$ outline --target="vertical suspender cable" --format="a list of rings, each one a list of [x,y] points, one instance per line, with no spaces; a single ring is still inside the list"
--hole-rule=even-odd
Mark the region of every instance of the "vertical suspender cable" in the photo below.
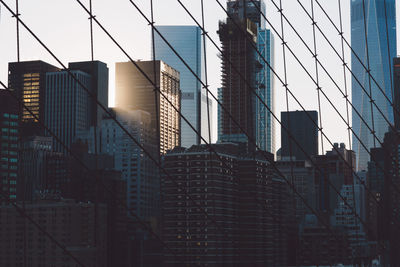
[[[292,130],[290,121],[289,106],[289,94],[287,86],[288,85],[287,70],[286,51],[285,38],[284,31],[283,12],[282,0],[280,0],[280,4],[279,9],[281,26],[282,46],[283,62],[285,90],[286,107],[288,128],[290,132]],[[293,154],[293,146],[292,139],[291,141],[288,134],[289,155],[291,182],[295,186],[294,172],[293,167],[294,169]],[[296,197],[294,191],[292,191],[292,195],[293,207],[295,219],[297,218],[297,208],[296,210],[297,202]],[[295,264],[297,267],[298,255],[298,250],[295,253]],[[300,239],[295,241],[299,243]],[[298,247],[298,244],[295,245]]]
[[[16,42],[17,48],[17,61],[20,62],[20,40],[19,27],[19,23],[18,16],[20,15],[19,12],[19,0],[16,0],[16,31],[16,37],[17,44]]]
[[[157,76],[156,59],[155,36],[155,32],[152,26],[152,49],[153,69],[154,98],[155,106],[156,126],[156,130],[154,138],[156,139],[151,141],[156,143],[156,153],[158,164],[161,164],[161,144],[160,129],[161,125],[160,120],[160,111],[161,107],[159,105],[159,100],[158,102],[159,97],[157,93],[161,88],[162,79],[161,78],[161,72],[159,72],[159,86],[157,83]],[[151,18],[151,25],[154,26],[155,25],[154,16],[154,11],[153,0],[150,0]],[[162,181],[160,180],[158,181],[159,195],[159,204],[161,203],[162,197]],[[141,245],[141,249],[139,257],[143,260],[143,240],[140,240]],[[160,210],[160,214],[158,215],[163,215],[162,210]],[[159,205],[157,206],[161,209],[161,206]],[[145,263],[141,262],[142,266]],[[160,63],[160,69],[161,67],[161,61]]]
[[[20,62],[20,39],[19,22],[18,18],[20,14],[19,13],[19,0],[16,0],[16,15],[14,16],[16,19],[16,42],[17,58],[17,62]],[[26,267],[27,265],[27,255],[26,257],[27,251],[27,229],[26,218],[23,218],[24,222],[23,239],[24,237],[23,250],[23,266]],[[24,212],[26,211],[25,206],[25,201],[27,190],[26,185],[27,187],[27,182],[25,178],[24,180],[25,184],[24,189],[22,203],[22,207]],[[21,141],[21,138],[18,139]]]
[[[201,63],[204,63],[205,81],[206,85],[202,88],[206,89],[207,113],[208,136],[208,142],[210,145],[212,141],[211,138],[211,125],[209,101],[209,93],[207,89],[209,89],[208,78],[207,56],[206,43],[205,21],[204,8],[204,0],[201,0],[201,6],[202,26],[203,30],[201,36],[202,34],[202,41],[204,56],[203,54],[204,61]],[[213,176],[213,171],[212,152],[210,148],[209,159],[209,168],[211,171],[210,175]],[[200,92],[200,115],[201,115],[202,97],[202,92]],[[206,259],[206,255],[207,253],[205,250],[204,252],[204,256]],[[197,119],[201,121],[201,116]],[[206,181],[208,177],[206,175]],[[207,227],[207,223],[206,221],[206,226],[204,227]],[[200,126],[200,130],[201,128],[203,126]],[[201,130],[200,133],[201,135]]]
[[[312,24],[313,32],[313,33],[314,55],[313,55],[315,62],[316,79],[317,91],[318,104],[319,116],[319,123],[321,131],[323,129],[322,116],[321,104],[320,93],[321,88],[319,82],[319,76],[317,52],[316,32],[315,29],[316,22],[314,19],[314,2],[315,1],[311,0]],[[324,154],[324,148],[323,137],[321,133],[321,146],[322,154]]]
[[[98,206],[99,198],[99,178],[100,180],[98,169],[98,148],[97,133],[98,121],[97,106],[95,107],[89,104],[90,111],[92,114],[94,122],[93,127],[93,133],[94,137],[93,141],[95,160],[94,159],[95,167],[94,165],[95,185],[95,208],[94,231],[94,243],[96,250],[96,261],[97,263],[99,250],[98,245],[98,234],[99,224],[98,220],[99,214],[99,204]],[[92,92],[94,92],[97,102],[98,98],[98,93],[99,86],[98,81],[93,82],[94,74],[96,71],[94,64],[94,50],[93,27],[93,19],[92,0],[89,0],[89,7],[90,15],[89,19],[90,23],[90,34],[91,46],[90,44],[91,52],[91,66],[92,74],[91,72],[92,83],[91,81]],[[93,84],[97,84],[97,88],[93,88]],[[87,174],[90,175],[90,173]]]
[[[347,77],[346,69],[346,65],[343,63],[343,72],[344,82],[345,96],[344,96],[346,104],[346,114],[347,124],[350,125],[350,116],[348,98]],[[341,0],[338,0],[339,15],[340,25],[340,29],[341,49],[343,62],[345,61],[345,54],[343,30],[343,20],[342,15]],[[352,176],[352,182],[351,180],[352,185],[353,207],[356,211],[357,209],[355,193],[355,181]],[[351,133],[349,126],[347,130],[348,131],[348,135],[349,149],[352,150]],[[358,241],[359,232],[358,229],[358,219],[354,218],[355,222],[356,232],[356,241]],[[352,168],[353,163],[352,158],[350,162]],[[357,255],[353,255],[353,259],[356,258],[357,260]],[[356,243],[358,247],[358,242],[356,242]],[[351,252],[354,253],[354,251]]]
[[[366,14],[365,0],[362,0],[363,13],[365,42],[366,48],[367,64],[367,68],[366,73],[370,74],[371,71],[370,66],[369,49],[368,40],[368,28]],[[375,126],[374,119],[373,104],[374,100],[373,99],[372,90],[371,79],[371,75],[368,75],[369,77],[369,94],[371,98],[370,101],[371,116],[372,128],[373,133],[375,134]],[[376,141],[374,137],[373,141],[374,143],[374,147],[376,147]],[[367,4],[370,5],[370,2]],[[369,10],[369,6],[368,5],[368,10]]]

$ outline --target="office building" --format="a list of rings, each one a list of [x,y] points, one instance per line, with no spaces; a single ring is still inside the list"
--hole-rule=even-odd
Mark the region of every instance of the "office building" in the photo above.
[[[292,159],[301,160],[310,160],[310,157],[318,155],[318,115],[317,111],[292,111],[288,112],[281,112],[281,158],[283,159],[292,157]]]
[[[207,145],[193,146],[189,148],[178,147],[166,154],[163,161],[164,166],[171,177],[163,175],[162,180],[163,233],[166,244],[177,252],[178,256],[165,250],[165,266],[174,266],[178,264],[217,266],[225,265],[256,266],[287,266],[288,258],[288,241],[290,235],[287,231],[290,220],[289,191],[286,183],[275,175],[267,159],[273,159],[273,154],[263,152],[256,153],[255,157],[250,157],[244,151],[245,144],[224,143],[211,145],[218,155],[211,154]],[[204,217],[204,211],[210,215]]]
[[[388,256],[385,263],[391,266],[397,264],[398,260],[398,256],[400,253],[400,246],[398,242],[400,235],[400,231],[398,227],[399,223],[400,211],[398,208],[400,204],[400,196],[398,190],[400,187],[400,157],[399,153],[400,149],[400,136],[398,131],[393,131],[391,130],[385,134],[383,145],[383,156],[384,166],[382,171],[382,165],[378,165],[379,170],[383,172],[384,176],[382,201],[384,214],[382,218],[381,230],[377,230],[383,234],[383,238],[388,244],[389,248],[389,253],[385,254]],[[383,160],[381,159],[377,159],[374,164],[378,164]],[[382,205],[377,208],[382,209]]]
[[[366,220],[366,195],[364,186],[355,179],[354,184],[350,185],[343,184],[340,190],[340,196],[337,196],[337,207],[334,211],[333,220],[333,225],[343,228],[346,231],[351,252],[354,258],[358,258],[367,257],[368,249],[368,242],[364,224]],[[356,174],[361,177],[364,185],[366,182],[366,172]],[[358,214],[359,218],[354,215],[354,211]],[[343,197],[346,201],[346,202],[341,198]]]
[[[45,122],[47,126],[62,142],[62,144],[55,139],[53,139],[53,151],[60,152],[66,153],[67,151],[63,144],[69,148],[70,148],[75,139],[77,134],[88,129],[90,125],[89,114],[89,98],[85,88],[91,88],[91,76],[83,71],[75,70],[70,71],[80,81],[80,85],[67,71],[53,72],[46,73],[46,91],[45,112],[46,110]],[[45,133],[49,136],[50,136],[50,133]]]
[[[0,188],[2,195],[0,202],[12,200],[13,202],[16,198],[18,169],[18,156],[19,148],[18,144],[19,136],[19,113],[17,101],[5,90],[0,90],[0,126],[1,130],[0,135],[0,181],[1,179]]]
[[[342,228],[334,226],[328,229],[325,224],[321,223],[318,218],[318,217],[313,214],[307,214],[304,220],[300,227],[300,244],[299,259],[298,263],[302,266],[328,266],[339,261],[342,264],[353,264],[352,259],[353,260],[346,231]]]
[[[257,44],[257,48],[260,54],[257,53],[258,66],[256,76],[256,93],[261,99],[261,100],[255,97],[255,106],[256,122],[255,120],[257,146],[262,150],[275,154],[275,120],[272,115],[275,110],[274,97],[275,99],[274,82],[274,75],[271,70],[274,66],[274,37],[270,30],[258,28]],[[264,61],[268,61],[268,64]]]
[[[126,204],[127,209],[124,209],[124,213],[129,219],[128,230],[125,231],[124,235],[129,238],[129,250],[129,260],[140,266],[155,266],[150,264],[155,262],[160,263],[161,251],[159,240],[155,240],[148,230],[149,228],[153,231],[158,234],[160,230],[160,185],[159,168],[152,159],[159,160],[159,153],[151,123],[151,115],[147,112],[139,110],[123,110],[114,108],[110,110],[113,117],[107,116],[103,117],[98,127],[97,133],[98,153],[102,156],[113,156],[111,160],[115,170],[121,173],[121,177],[126,184],[125,191],[118,194]],[[81,143],[88,144],[88,153],[94,153],[94,129],[92,126],[89,131],[78,136]],[[117,124],[113,118],[116,118],[121,125],[129,132],[129,135]],[[144,222],[147,227],[142,227]],[[132,139],[133,137],[139,144]]]
[[[95,203],[77,203],[72,200],[48,200],[44,199],[33,202],[27,202],[24,207],[27,214],[54,238],[63,244],[64,248],[71,253],[85,266],[93,266],[106,267],[107,259],[107,210],[105,205],[98,205],[96,212]],[[2,237],[0,243],[0,266],[23,266],[24,262],[36,266],[60,266],[73,267],[77,266],[77,262],[71,257],[70,257],[50,239],[45,236],[34,224],[25,222],[25,218],[21,216],[14,206],[8,205],[0,205],[0,222],[2,226],[0,229],[0,233]],[[95,226],[94,221],[96,216],[98,220],[97,231],[93,230]]]
[[[91,85],[90,89],[91,93],[103,107],[108,108],[108,87],[109,75],[108,68],[106,64],[100,61],[88,61],[84,62],[77,62],[69,63],[69,70],[79,70],[85,72],[91,76]],[[89,122],[90,126],[98,125],[97,124],[105,114],[105,111],[98,105],[93,97],[89,95]]]
[[[19,166],[19,179],[17,189],[17,200],[33,200],[39,193],[49,189],[48,187],[46,176],[47,160],[49,156],[57,153],[52,151],[52,137],[34,136],[22,138],[20,146],[21,146],[19,157],[20,157]]]
[[[367,210],[366,215],[366,220],[368,224],[368,235],[370,240],[383,240],[382,225],[383,219],[385,214],[382,208],[383,202],[384,189],[385,175],[385,159],[384,152],[385,154],[384,148],[380,147],[371,149],[371,159],[368,163],[368,173],[367,186],[370,192],[367,196],[366,202]]]
[[[46,73],[59,71],[58,68],[42,61],[27,61],[23,62],[15,62],[9,63],[9,68],[8,81],[9,89],[14,91],[18,97],[33,114],[38,117],[40,121],[44,122],[45,118],[46,81]],[[19,111],[21,123],[21,135],[44,135],[44,129],[38,124],[38,120],[27,110],[20,106]]]
[[[337,207],[337,193],[335,189],[340,190],[345,185],[353,185],[353,174],[355,170],[355,153],[351,150],[346,149],[345,144],[341,143],[342,144],[335,143],[331,151],[327,151],[325,155],[319,155],[315,157],[316,175],[315,184],[316,182],[317,198],[317,208],[323,213],[327,215],[333,215],[334,211]]]
[[[204,54],[202,34],[201,29],[196,26],[186,26],[180,25],[178,26],[163,25],[155,27],[160,33],[174,48],[188,65],[195,74],[192,73],[171,49],[165,41],[160,36],[156,31],[154,38],[155,52],[155,59],[164,61],[165,62],[180,73],[180,87],[182,95],[181,102],[181,111],[183,115],[202,136],[208,143],[208,123],[206,114],[207,110],[207,106],[202,101],[206,92],[198,78],[205,83],[204,74]],[[188,147],[200,144],[201,140],[197,133],[182,119],[181,126],[181,146]]]
[[[293,205],[295,208],[295,214],[297,222],[301,222],[304,218],[305,215],[311,212],[309,207],[316,209],[316,199],[317,193],[315,189],[315,168],[310,161],[302,160],[282,160],[274,162],[279,170],[285,177],[289,181],[293,184],[296,189],[297,193],[301,195],[301,197],[294,193],[293,192],[294,201]],[[304,203],[305,200],[307,204]]]
[[[393,75],[394,93],[394,97],[393,101],[394,107],[393,114],[394,112],[394,125],[397,130],[400,130],[400,57],[397,57],[393,59]]]
[[[211,96],[210,95],[207,99],[207,95],[204,91],[201,95],[201,115],[202,125],[206,125],[203,127],[201,127],[201,136],[209,143],[213,142],[215,134],[214,131],[215,128],[214,123],[215,123],[214,114],[215,105],[217,104]],[[212,141],[208,142],[209,138],[208,119],[210,120],[210,130],[211,140]],[[205,143],[202,139],[201,142],[203,144]],[[208,105],[208,109],[207,111],[207,107]]]
[[[131,110],[141,110],[150,113],[151,117],[151,127],[155,135],[159,139],[160,153],[163,154],[167,151],[181,145],[181,119],[179,114],[181,101],[180,80],[180,73],[162,61],[157,60],[155,63],[156,84],[161,93],[155,90],[154,85],[130,62],[116,63],[116,107],[120,109]],[[137,61],[136,63],[146,74],[149,79],[154,80],[154,61]]]
[[[353,0],[351,3],[351,46],[356,55],[352,54],[351,65],[354,76],[352,78],[352,103],[366,123],[363,122],[357,114],[353,111],[352,118],[352,126],[355,133],[361,141],[368,149],[379,146],[379,142],[373,139],[375,138],[370,129],[375,131],[376,136],[380,142],[383,142],[384,136],[389,127],[386,118],[390,123],[394,122],[392,106],[386,98],[392,99],[392,77],[390,77],[392,66],[392,59],[397,56],[396,39],[396,11],[395,0],[388,0],[384,1],[376,0]],[[357,170],[366,170],[369,159],[369,155],[357,138],[353,136],[353,143],[352,147],[357,156]],[[376,105],[381,111],[371,104],[367,94],[371,95]],[[374,81],[375,80],[385,94],[383,94]],[[373,79],[369,77],[368,72],[369,68]],[[366,46],[366,34],[369,41]],[[368,25],[366,31],[364,25]],[[361,88],[364,87],[365,91]]]
[[[115,110],[118,120],[130,133],[146,151],[139,147],[116,123],[112,118],[104,118],[100,129],[100,153],[112,155],[114,157],[115,169],[122,172],[122,177],[127,183],[127,190],[126,195],[128,208],[142,219],[148,222],[153,221],[159,216],[160,181],[158,168],[151,158],[158,159],[157,147],[154,138],[151,126],[151,115],[147,112],[136,110],[127,111],[119,110]],[[146,152],[151,154],[149,156]]]

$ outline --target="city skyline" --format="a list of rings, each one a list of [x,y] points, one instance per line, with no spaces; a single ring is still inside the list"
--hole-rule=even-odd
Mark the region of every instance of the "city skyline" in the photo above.
[[[391,94],[396,107],[400,106],[400,57],[396,58],[395,0],[355,0],[324,4],[326,11],[317,0],[278,1],[272,0],[218,0],[214,3],[201,1],[177,0],[199,24],[194,26],[174,11],[173,0],[146,3],[118,2],[112,8],[100,0],[77,0],[78,6],[49,3],[42,8],[52,11],[38,30],[48,36],[41,39],[58,63],[41,53],[35,44],[18,50],[18,59],[7,61],[9,90],[0,90],[0,214],[6,238],[0,239],[0,265],[13,264],[51,266],[62,260],[69,267],[77,265],[136,267],[175,266],[179,264],[191,266],[327,266],[396,266],[400,257],[400,144],[399,116],[393,114],[385,97],[380,97],[367,74],[371,72],[387,94]],[[371,136],[355,117],[358,111],[382,139],[364,155],[355,139],[360,135],[362,145],[372,146]],[[209,139],[205,124],[218,125],[218,139],[203,143],[200,138]],[[358,75],[375,98],[370,102],[354,83]],[[213,116],[207,121],[207,95],[215,93],[219,105],[209,104]],[[34,43],[23,28],[25,23],[9,24],[21,30],[21,41]],[[16,16],[31,26],[45,17],[25,21],[27,10],[20,10]],[[22,50],[31,52],[32,57],[39,56],[40,60],[29,61],[19,55]],[[357,54],[368,68],[365,72],[355,61],[352,48]],[[57,8],[65,7],[59,19],[49,20]],[[164,24],[157,12],[163,12],[175,26]],[[389,119],[388,123],[372,108],[375,103]],[[129,16],[125,4],[139,12],[139,16]],[[77,15],[88,4],[96,10]],[[64,13],[68,13],[72,25],[62,23]],[[102,38],[99,30],[104,28],[110,40]],[[214,10],[219,5],[227,11],[222,15]],[[108,18],[100,28],[96,25],[103,16]],[[197,130],[196,135],[191,134],[185,122]],[[5,53],[13,38],[5,38]],[[0,0],[0,7],[10,10],[4,0]],[[199,25],[205,23],[207,30],[201,34]],[[144,25],[140,26],[140,16],[146,17]],[[87,52],[84,48],[87,41],[92,45]],[[166,46],[160,36],[172,42]],[[116,16],[117,7],[125,9]],[[214,38],[203,43],[208,34]],[[269,18],[279,26],[269,25]],[[62,255],[53,252],[58,246]],[[48,33],[55,24],[57,31]],[[60,31],[64,38],[57,39]]]
[[[119,25],[128,22],[121,16],[117,17],[108,13],[107,4],[100,1],[99,3],[94,2],[94,11],[100,21],[116,35],[125,48],[132,47],[127,51],[136,59],[151,59],[151,29],[137,13],[126,4],[121,3],[116,6],[121,7],[124,14],[130,14],[129,21],[136,21],[134,29],[127,29]],[[288,85],[304,104],[306,109],[316,109],[315,103],[316,95],[314,90],[315,86],[288,53]],[[75,27],[75,23],[66,28],[64,26],[57,31],[66,31],[76,41],[71,43],[69,39],[62,41],[63,45],[69,44],[69,49],[56,51],[64,61],[81,61],[90,57],[90,40],[86,37],[90,27]],[[112,107],[114,103],[114,90],[115,86],[114,69],[114,62],[128,60],[106,39],[107,37],[95,26],[94,37],[94,43],[95,59],[106,62],[110,68],[110,94],[109,99]],[[156,25],[194,25],[194,23],[176,1],[155,1],[155,11]],[[50,48],[58,46],[59,41],[48,35],[53,26],[44,23],[41,19],[32,21],[31,3],[20,3],[21,19],[25,19],[49,44]],[[211,37],[218,43],[218,37],[216,33],[218,26],[218,20],[224,19],[226,13],[215,3],[209,3],[205,8],[205,16],[206,28]],[[220,64],[217,56],[218,52],[208,40],[207,43],[208,67],[210,89],[216,94],[219,83]],[[21,59],[26,60],[36,58],[58,65],[37,45],[26,46],[26,42],[31,39],[22,29],[21,34]],[[298,48],[300,58],[310,70],[315,67],[311,54],[307,52],[288,25],[285,24],[285,35],[288,40],[288,45]],[[10,61],[16,61],[16,54],[13,44],[15,44],[15,34],[8,25],[16,24],[13,20],[5,16],[3,10],[0,31],[3,27],[9,37],[4,44],[8,52],[4,57]],[[320,36],[318,39],[321,61],[335,74],[335,78],[341,81],[342,75],[339,70],[340,60],[332,53],[321,52],[327,45]],[[296,29],[311,42],[310,31],[312,27],[306,17],[294,16],[296,9],[290,6],[284,0],[283,4],[289,18],[297,25]],[[345,131],[326,123],[324,129],[332,141],[344,142],[348,145]],[[266,14],[279,33],[280,27],[280,18],[275,6],[269,1],[264,1],[266,5]],[[276,93],[276,114],[286,109],[284,90],[279,81],[275,81]],[[279,75],[283,78],[282,51],[279,38],[275,35],[275,53],[276,69]],[[78,6],[64,5],[54,5],[43,0],[44,5],[49,8],[71,10],[71,14],[79,18],[84,15],[84,11],[80,11]],[[323,121],[331,121],[345,125],[324,101],[322,116]],[[317,12],[317,19],[332,38],[340,41],[331,25],[325,22],[322,14]],[[338,24],[337,4],[328,2],[323,4]],[[329,95],[338,102],[339,109],[344,115],[345,111],[344,100],[333,90]],[[342,3],[344,25],[349,25],[349,5]],[[325,77],[321,77],[321,85],[325,88],[332,88],[332,83]],[[173,8],[180,16],[169,16],[162,11],[168,8]],[[197,20],[201,23],[201,17],[199,11],[200,3],[197,9],[194,4],[193,11]],[[300,109],[291,98],[289,110],[295,110]],[[214,137],[216,137],[216,103],[214,103]],[[0,65],[0,79],[6,75],[6,69]],[[280,127],[276,126],[277,145],[279,144]],[[350,27],[344,30],[346,37],[349,41]],[[135,37],[141,36],[141,43],[133,42]],[[145,4],[138,4],[145,10],[149,10],[149,6]],[[61,23],[68,19],[61,16],[57,18]],[[346,58],[350,61],[349,52],[346,50]],[[309,10],[309,3],[302,1]],[[189,6],[189,1],[182,1],[185,5]],[[271,29],[270,25],[266,24],[266,28]],[[51,20],[51,13],[47,15]],[[84,23],[83,19],[78,23]],[[276,145],[276,150],[280,147]]]

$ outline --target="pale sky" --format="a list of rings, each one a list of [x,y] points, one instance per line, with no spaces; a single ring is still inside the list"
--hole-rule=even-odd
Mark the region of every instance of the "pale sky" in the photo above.
[[[88,15],[79,5],[76,0],[19,0],[21,18],[61,60],[66,66],[68,62],[90,60],[90,40]],[[151,28],[128,0],[92,0],[94,13],[96,17],[130,55],[134,59],[150,60],[151,56]],[[290,88],[306,109],[318,110],[317,93],[315,85],[287,50],[288,74],[288,83]],[[5,8],[1,6],[0,31],[0,81],[7,82],[8,62],[16,61],[16,31],[15,20]],[[110,106],[114,104],[114,90],[115,62],[129,61],[124,55],[95,24],[94,39],[95,59],[106,62],[110,70]],[[195,25],[176,0],[154,0],[156,25]],[[284,13],[313,50],[313,38],[311,21],[296,0],[282,0]],[[322,97],[322,120],[324,131],[332,142],[344,142],[348,148],[347,128],[326,100]],[[339,59],[331,49],[321,35],[317,33],[317,53],[320,60],[344,91],[343,67]],[[51,56],[21,27],[21,60],[41,60],[59,66]],[[315,78],[315,64],[312,57],[287,24],[285,24],[285,37],[288,44],[308,70]],[[214,40],[219,44],[219,39],[217,33],[218,21],[227,17],[224,11],[217,5],[216,0],[204,0],[205,8],[206,29]],[[218,52],[212,44],[208,42],[207,53],[209,84],[214,93],[220,85],[220,62],[217,56]],[[345,101],[340,93],[321,68],[319,72],[321,86],[345,118]],[[316,21],[341,54],[340,37],[315,3],[314,5]],[[280,112],[286,110],[285,89],[276,77],[275,80],[275,113],[280,119]],[[280,34],[280,17],[271,0],[264,0],[267,7],[266,16]],[[341,0],[342,7],[345,38],[350,42],[350,0]],[[324,7],[339,27],[338,0],[318,0]],[[282,50],[281,41],[275,33],[275,70],[283,78]],[[181,0],[200,22],[201,20],[200,0]],[[150,0],[136,0],[135,2],[143,9],[144,13],[150,17]],[[280,148],[280,126],[276,123],[276,148]],[[311,0],[301,0],[303,4],[311,13]],[[300,110],[293,100],[289,101],[290,110]],[[15,0],[4,0],[9,5],[15,9]],[[347,72],[348,89],[351,93],[350,73]],[[350,51],[346,49],[346,61],[350,64]],[[330,145],[324,140],[324,150],[331,150]],[[82,0],[88,7],[89,0]],[[225,7],[225,0],[219,0]],[[273,0],[278,4],[280,0]],[[271,29],[267,22],[266,27]]]

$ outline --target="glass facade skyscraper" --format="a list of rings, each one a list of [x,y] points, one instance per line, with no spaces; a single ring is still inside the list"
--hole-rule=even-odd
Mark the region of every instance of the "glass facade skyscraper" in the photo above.
[[[88,129],[90,125],[89,120],[89,96],[82,86],[70,76],[67,71],[62,71],[58,72],[52,72],[46,73],[46,86],[45,119],[45,123],[48,128],[60,138],[67,147],[70,147],[79,133]],[[73,70],[70,72],[87,88],[91,88],[91,76],[83,71]],[[54,151],[66,153],[67,152],[63,146],[55,140],[53,140],[53,145]]]
[[[264,59],[269,63],[271,67],[274,67],[274,40],[273,35],[270,30],[258,28],[257,48],[261,55],[257,54],[258,59],[257,59],[261,66],[256,75],[257,95],[263,100],[263,104],[257,97],[255,100],[255,115],[256,138],[258,147],[271,153],[275,153],[275,122],[270,111],[263,105],[266,104],[271,111],[274,112],[274,75],[273,75],[270,67],[265,63]]]
[[[163,61],[175,69],[180,72],[180,87],[182,95],[181,102],[181,111],[183,115],[206,140],[208,140],[208,132],[205,136],[203,129],[208,129],[208,124],[207,117],[202,117],[202,107],[208,108],[201,103],[201,97],[202,85],[193,74],[175,54],[163,39],[155,32],[154,40],[155,46],[155,59]],[[204,82],[203,75],[203,71],[204,65],[202,61],[203,49],[202,37],[200,28],[196,26],[156,26],[158,30],[161,34],[174,48],[200,79],[201,77]],[[182,146],[187,147],[200,143],[200,138],[186,122],[182,118],[181,123],[181,142]]]
[[[392,60],[396,55],[396,13],[395,0],[351,0],[351,46],[367,69],[368,67],[368,59],[371,74],[389,99],[392,99],[392,80],[390,76],[392,65]],[[359,112],[366,123],[363,122],[357,114],[353,111],[352,118],[352,126],[354,131],[368,149],[374,147],[374,138],[367,126],[372,129],[374,125],[377,138],[383,143],[384,134],[388,131],[389,126],[384,116],[393,124],[393,110],[390,104],[371,78],[371,84],[367,71],[362,65],[354,54],[352,54],[352,71],[356,78],[352,77],[352,102],[354,106]],[[353,136],[353,145],[352,149],[356,152],[357,158],[357,170],[366,170],[369,155],[360,142]],[[372,98],[383,114],[380,113],[375,106],[371,109],[370,99],[360,85],[361,84],[367,93],[370,89]],[[364,23],[364,7],[365,9],[365,20],[367,27],[366,33],[368,41],[366,46],[365,30]],[[386,17],[385,14],[385,2],[386,4]],[[377,147],[380,144],[376,142]]]

